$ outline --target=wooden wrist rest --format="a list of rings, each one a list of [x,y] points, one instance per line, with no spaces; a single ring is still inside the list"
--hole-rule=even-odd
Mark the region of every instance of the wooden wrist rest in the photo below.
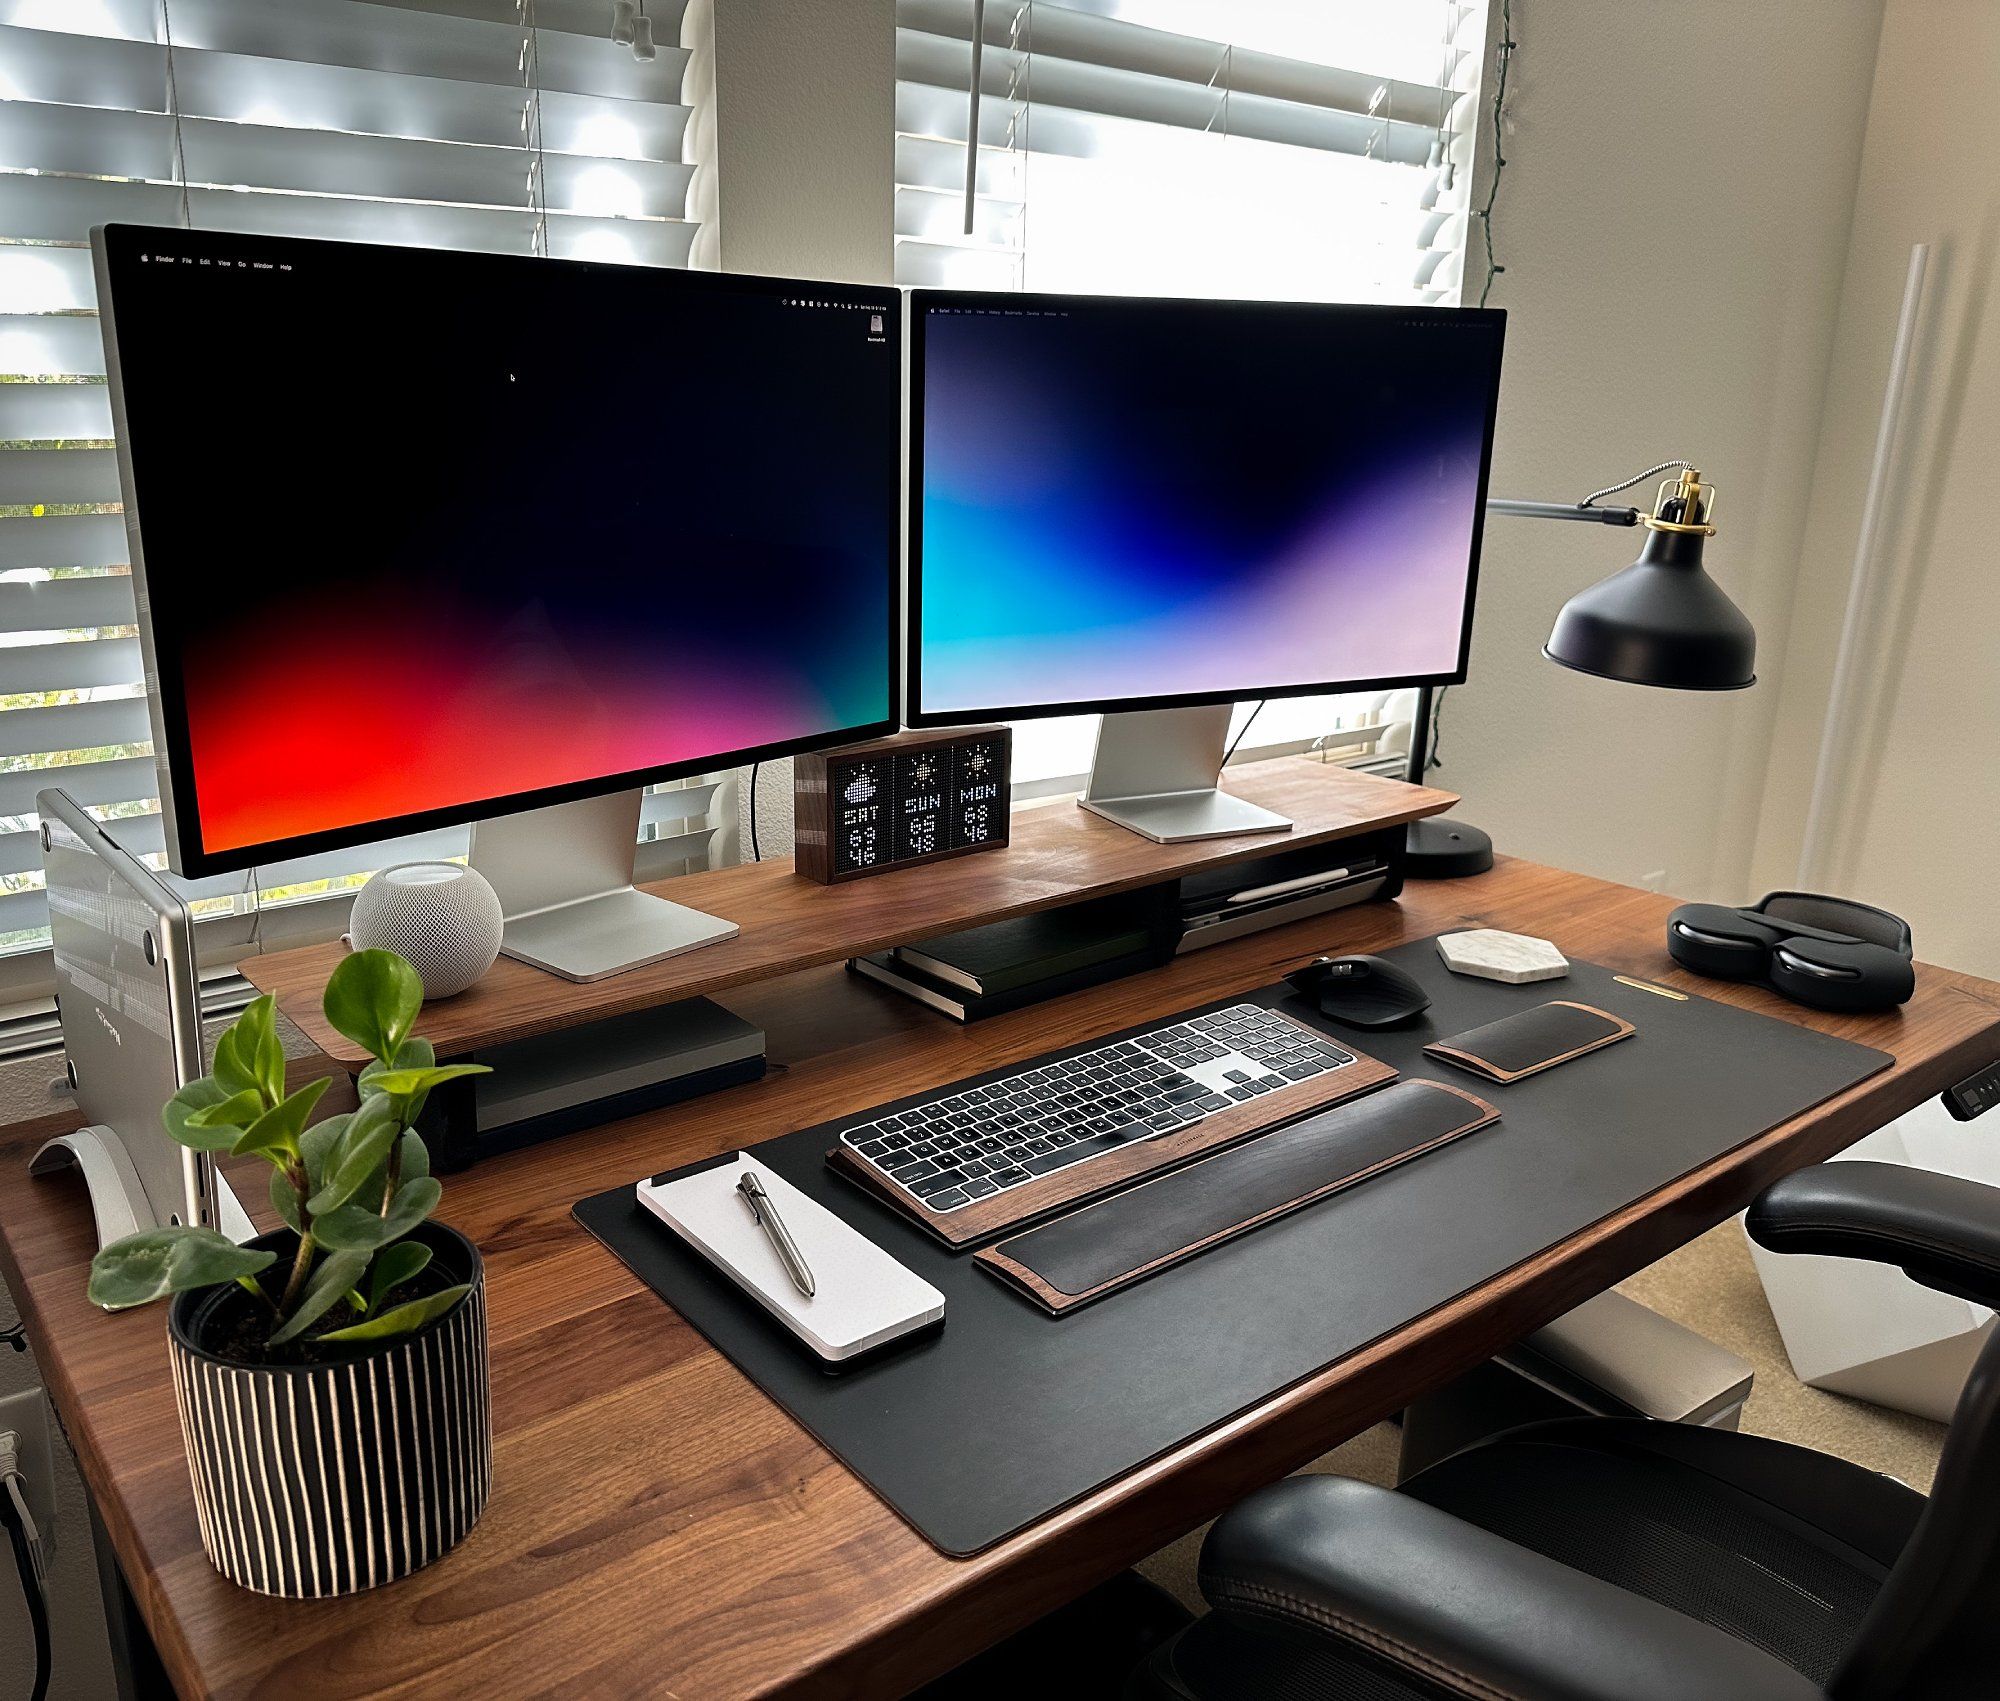
[[[1470,1092],[1435,1081],[1411,1078],[1313,1115],[1080,1209],[976,1254],[975,1262],[1053,1314],[1073,1310],[1499,1120],[1498,1110]]]

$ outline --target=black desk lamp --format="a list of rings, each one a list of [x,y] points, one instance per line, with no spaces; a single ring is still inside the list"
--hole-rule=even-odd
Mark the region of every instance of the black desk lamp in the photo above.
[[[1670,460],[1573,504],[1497,499],[1487,502],[1488,514],[1647,528],[1649,534],[1636,562],[1573,596],[1558,613],[1543,653],[1550,659],[1578,671],[1629,683],[1684,690],[1738,690],[1754,683],[1755,633],[1750,622],[1702,568],[1704,541],[1713,534],[1714,491],[1690,463]],[[1414,878],[1449,878],[1485,872],[1493,863],[1492,839],[1479,828],[1440,817],[1412,822],[1408,832],[1408,874]],[[1433,691],[1419,688],[1407,778],[1423,784],[1431,750]],[[1668,468],[1680,471],[1660,485],[1652,513],[1597,503]]]

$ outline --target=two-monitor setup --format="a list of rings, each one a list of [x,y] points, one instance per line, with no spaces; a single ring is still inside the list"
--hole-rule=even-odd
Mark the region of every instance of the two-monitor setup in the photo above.
[[[1233,702],[1462,679],[1499,369],[1502,315],[1465,310],[913,293],[906,364],[897,290],[596,264],[114,226],[97,233],[97,266],[171,864],[186,877],[221,873],[435,827],[475,822],[472,859],[501,894],[510,955],[585,980],[733,935],[735,926],[632,888],[643,786],[922,726],[1107,710],[1084,805],[1160,841],[1284,829],[1285,821],[1216,789]]]

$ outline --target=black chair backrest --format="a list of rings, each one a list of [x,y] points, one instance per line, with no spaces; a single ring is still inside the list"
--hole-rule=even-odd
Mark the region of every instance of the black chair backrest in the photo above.
[[[1986,1701],[2000,1694],[2000,1331],[1994,1332],[1981,1351],[1956,1408],[1927,1506],[1914,1532],[1870,1610],[1855,1641],[1827,1687],[1834,1701]]]

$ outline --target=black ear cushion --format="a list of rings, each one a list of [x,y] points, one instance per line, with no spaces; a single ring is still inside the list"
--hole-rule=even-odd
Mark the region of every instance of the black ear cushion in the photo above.
[[[1718,978],[1757,979],[1764,975],[1771,949],[1784,933],[1739,910],[1724,906],[1698,903],[1679,906],[1670,914],[1667,930],[1668,950],[1675,960],[1698,973]]]
[[[1864,1012],[1884,1009],[1907,1002],[1915,988],[1913,964],[1894,949],[1862,941],[1834,942],[1794,937],[1783,941],[1771,955],[1769,984],[1784,995],[1810,1007],[1843,1012]]]

